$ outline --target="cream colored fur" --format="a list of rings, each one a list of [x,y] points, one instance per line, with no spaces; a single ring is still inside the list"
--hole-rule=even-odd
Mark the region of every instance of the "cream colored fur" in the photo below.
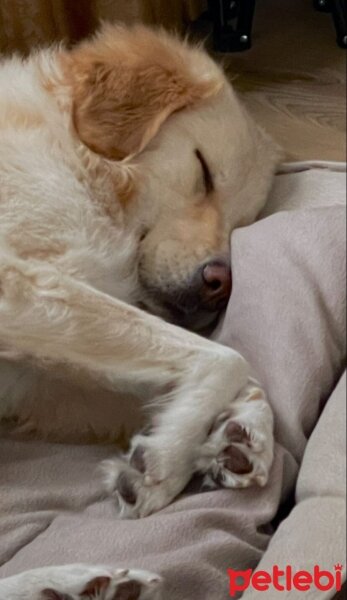
[[[164,321],[172,319],[157,293],[180,290],[200,265],[216,257],[228,258],[230,231],[253,221],[264,204],[278,157],[278,150],[246,113],[219,68],[202,49],[194,48],[163,33],[154,33],[140,26],[131,30],[108,26],[97,38],[69,52],[62,48],[40,51],[24,61],[14,57],[0,63],[0,414],[7,419],[17,418],[24,428],[63,438],[67,431],[61,413],[76,414],[71,433],[93,429],[91,410],[75,411],[74,402],[92,404],[98,390],[105,389],[115,404],[119,394],[133,392],[142,401],[150,394],[158,394],[152,436],[135,438],[133,448],[143,448],[146,473],[120,458],[105,467],[107,484],[118,499],[121,515],[144,516],[167,505],[183,488],[197,468],[211,479],[217,467],[216,459],[226,443],[223,428],[207,438],[209,427],[235,401],[235,420],[247,433],[249,443],[240,445],[254,468],[250,474],[226,474],[225,486],[244,486],[255,482],[265,485],[272,459],[272,415],[261,388],[251,379],[248,364],[235,352]],[[115,421],[95,427],[104,438],[134,428],[132,411]],[[202,151],[214,179],[214,192],[206,195],[201,167],[194,151]],[[123,479],[136,497],[135,502],[127,502]],[[57,415],[47,420],[39,415]]]

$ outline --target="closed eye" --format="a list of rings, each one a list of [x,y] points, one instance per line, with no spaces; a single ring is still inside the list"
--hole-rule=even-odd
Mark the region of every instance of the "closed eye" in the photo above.
[[[210,170],[204,157],[199,149],[195,149],[195,155],[196,155],[201,165],[204,179],[204,183],[207,196],[208,195],[214,191],[214,184],[212,175]]]

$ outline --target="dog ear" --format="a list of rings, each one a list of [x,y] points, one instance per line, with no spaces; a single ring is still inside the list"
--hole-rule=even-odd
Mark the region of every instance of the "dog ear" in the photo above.
[[[178,60],[173,51],[170,56],[166,45],[158,46],[158,36],[151,32],[153,43],[148,42],[148,36],[141,50],[141,40],[134,31],[132,39],[129,35],[128,51],[116,43],[111,44],[108,31],[108,44],[100,48],[100,44],[103,40],[102,34],[94,43],[97,50],[93,55],[93,41],[86,47],[82,47],[73,53],[70,68],[72,75],[73,115],[75,128],[81,140],[93,151],[113,160],[121,160],[142,151],[155,136],[166,119],[173,113],[209,97],[217,92],[221,86],[220,78],[205,77],[194,75],[185,66],[182,60]],[[117,30],[118,36],[125,32]],[[157,55],[155,55],[155,43],[157,47]]]

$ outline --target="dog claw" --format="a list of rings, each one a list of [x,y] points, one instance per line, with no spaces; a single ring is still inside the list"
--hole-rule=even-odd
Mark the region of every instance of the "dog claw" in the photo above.
[[[129,572],[129,569],[118,569],[116,572],[116,576],[121,578],[127,576]]]

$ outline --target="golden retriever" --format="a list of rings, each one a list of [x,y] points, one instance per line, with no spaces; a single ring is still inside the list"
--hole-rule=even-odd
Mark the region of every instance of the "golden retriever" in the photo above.
[[[206,52],[163,32],[154,32],[142,27],[105,26],[97,36],[70,50],[55,48],[34,53],[26,60],[4,59],[0,67],[0,417],[13,417],[33,398],[38,406],[53,400],[55,369],[68,380],[72,372],[84,373],[96,385],[112,387],[116,403],[118,390],[135,389],[140,397],[146,386],[157,394],[150,434],[134,436],[129,453],[104,465],[106,486],[117,501],[120,517],[143,517],[166,506],[180,493],[196,470],[205,475],[205,483],[236,487],[266,483],[273,456],[273,417],[261,386],[250,377],[250,367],[238,353],[188,331],[206,332],[227,303],[231,288],[229,240],[233,228],[251,223],[265,203],[278,158],[278,149],[244,110],[223,73]],[[154,598],[160,595],[160,578],[136,571],[118,572],[96,567],[71,566],[28,573],[0,582],[0,599],[72,599],[93,596],[113,600]],[[110,431],[120,424],[109,423]],[[47,385],[39,385],[42,376]]]

